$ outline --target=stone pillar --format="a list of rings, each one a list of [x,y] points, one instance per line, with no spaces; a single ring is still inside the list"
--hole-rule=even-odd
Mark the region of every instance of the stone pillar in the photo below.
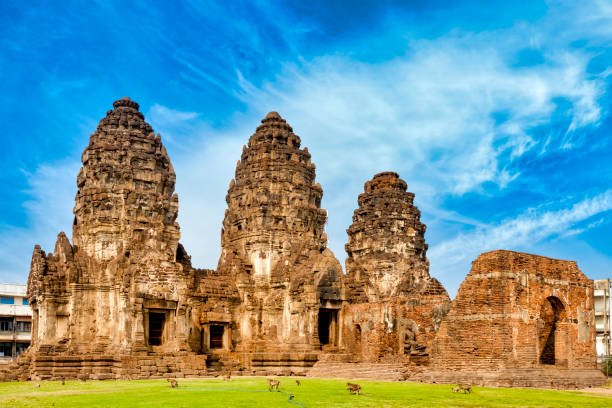
[[[53,344],[56,338],[56,303],[52,302],[46,302],[46,306],[41,311],[39,322],[41,323],[41,344]]]
[[[224,324],[223,347],[224,350],[230,350],[231,346],[231,328],[229,324]]]
[[[38,307],[34,308],[33,309],[32,321],[31,330],[31,347],[34,347],[33,348],[37,346],[39,342],[39,332],[38,334],[39,326],[39,316]]]
[[[147,351],[147,346],[145,334],[145,330],[146,324],[142,304],[142,299],[137,299],[141,301],[135,305],[135,313],[134,322],[135,320],[134,329],[134,350],[141,351]]]

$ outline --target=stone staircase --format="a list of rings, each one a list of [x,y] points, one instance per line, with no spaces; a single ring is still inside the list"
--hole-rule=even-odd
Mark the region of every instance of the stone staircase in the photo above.
[[[549,367],[535,367],[533,368],[505,368],[497,370],[447,370],[443,371],[429,370],[424,370],[409,377],[407,381],[414,381],[443,384],[466,384],[482,386],[507,387],[525,387],[571,389],[579,389],[606,384],[606,379],[600,371],[595,369],[573,369]]]
[[[100,355],[82,356],[48,355],[40,355],[34,357],[32,363],[32,372],[35,378],[41,380],[83,379],[105,380],[114,379],[117,377],[116,373],[120,366],[120,361],[111,356]]]
[[[404,379],[404,366],[400,364],[390,363],[356,363],[325,361],[318,361],[307,373],[307,377],[328,378],[363,379],[364,380],[380,380],[397,381]]]

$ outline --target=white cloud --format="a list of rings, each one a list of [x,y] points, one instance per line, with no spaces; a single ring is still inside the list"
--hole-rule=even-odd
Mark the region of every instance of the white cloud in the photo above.
[[[433,242],[429,255],[434,274],[441,275],[451,263],[468,261],[487,248],[517,246],[576,229],[575,224],[609,205],[610,193],[581,201],[566,210],[549,211],[517,209],[517,217],[491,226],[440,207],[440,201],[446,197],[479,191],[484,183],[492,183],[502,189],[521,175],[514,163],[537,146],[541,155],[558,148],[572,149],[588,140],[575,138],[576,131],[597,124],[606,113],[599,102],[606,89],[606,75],[592,76],[585,71],[592,55],[567,45],[581,38],[610,38],[610,11],[605,2],[597,2],[605,17],[590,18],[588,12],[560,13],[553,2],[550,15],[536,26],[523,23],[509,29],[478,34],[455,32],[437,39],[406,42],[406,55],[371,65],[338,54],[285,64],[281,74],[258,87],[238,71],[236,95],[245,103],[247,113],[235,115],[227,128],[215,129],[207,125],[203,113],[184,112],[156,103],[146,115],[166,144],[177,174],[182,241],[193,256],[195,266],[215,268],[219,251],[219,234],[226,204],[224,198],[242,148],[268,110],[277,110],[286,118],[311,152],[324,193],[323,207],[328,210],[329,246],[343,262],[346,232],[365,181],[378,171],[395,170],[407,181],[420,209],[441,218],[474,226],[475,232],[445,236],[446,241]],[[79,166],[71,163],[54,173],[51,166],[43,166],[30,178],[33,200],[27,205],[31,218],[29,228],[10,234],[21,242],[2,237],[4,248],[0,255],[15,259],[14,270],[24,270],[15,257],[22,257],[24,244],[29,255],[34,240],[51,250],[57,232],[70,227],[74,182]],[[533,127],[550,125],[559,98],[571,105],[564,131],[537,136]],[[511,57],[527,46],[540,49],[546,61],[535,66],[513,67]],[[444,283],[452,289],[468,270],[459,276],[444,274]]]
[[[416,193],[416,204],[428,213],[440,213],[439,204],[444,197],[479,191],[484,183],[495,183],[501,190],[520,175],[520,167],[512,165],[536,146],[545,144],[533,130],[537,126],[550,125],[558,97],[572,105],[565,131],[547,141],[546,151],[579,146],[576,139],[570,147],[567,141],[577,129],[597,125],[602,116],[599,101],[605,90],[605,80],[587,75],[586,67],[591,57],[583,53],[566,51],[546,54],[546,63],[531,67],[513,67],[508,62],[508,54],[519,51],[523,44],[501,51],[491,45],[504,41],[511,32],[476,35],[458,33],[436,40],[410,42],[406,56],[378,64],[361,63],[340,56],[326,56],[298,65],[288,64],[276,80],[258,88],[241,78],[243,102],[249,106],[251,114],[261,108],[279,111],[292,125],[312,154],[325,194],[323,206],[329,210],[328,233],[331,248],[341,260],[345,257],[343,246],[347,239],[344,230],[350,225],[351,215],[364,182],[381,170],[395,170],[408,181],[409,189]],[[264,111],[251,115],[253,129]],[[497,123],[493,117],[498,113],[506,117]],[[440,269],[432,268],[433,273],[442,273]]]
[[[76,161],[64,161],[56,163],[40,165],[33,173],[26,173],[29,188],[26,192],[30,195],[30,199],[24,203],[28,217],[26,226],[21,228],[15,227],[4,228],[0,237],[0,280],[4,282],[24,283],[28,277],[31,254],[35,244],[40,244],[43,249],[48,252],[53,252],[57,234],[62,230],[70,237],[73,217],[72,212],[76,190],[76,176],[80,167],[80,163]]]
[[[528,251],[541,241],[556,236],[566,237],[578,234],[586,230],[597,226],[601,221],[593,222],[584,227],[577,227],[579,223],[604,212],[612,210],[612,189],[593,197],[584,199],[568,207],[555,210],[547,209],[557,203],[548,203],[537,208],[530,208],[514,217],[502,221],[498,223],[478,227],[472,231],[458,234],[454,237],[431,247],[428,254],[433,266],[438,270],[440,275],[449,278],[456,273],[458,264],[464,265],[473,260],[482,252],[499,249],[520,250]],[[467,268],[457,279],[468,273]]]
[[[391,165],[401,173],[425,178],[436,184],[440,192],[460,194],[477,189],[483,182],[492,182],[503,188],[515,177],[498,158],[508,151],[511,158],[517,159],[536,144],[530,131],[533,127],[548,123],[556,107],[555,98],[564,98],[572,102],[571,121],[567,131],[598,123],[601,113],[598,101],[605,88],[605,81],[589,77],[584,71],[589,58],[578,53],[551,57],[550,63],[543,66],[517,69],[510,67],[499,53],[487,44],[495,40],[487,34],[482,37],[470,35],[412,42],[409,55],[389,62],[372,65],[334,56],[319,58],[300,66],[288,65],[276,81],[257,88],[242,80],[243,90],[242,98],[253,110],[257,107],[267,107],[280,111],[303,137],[310,149],[324,152],[323,165],[320,157],[316,162],[327,170],[348,171],[359,169],[375,170]],[[500,112],[507,117],[502,123],[496,123],[492,116]]]
[[[172,126],[178,124],[183,124],[184,121],[188,121],[196,118],[200,115],[195,112],[184,112],[168,108],[168,107],[158,104],[154,104],[150,109],[148,113],[148,120],[154,120],[161,126]]]

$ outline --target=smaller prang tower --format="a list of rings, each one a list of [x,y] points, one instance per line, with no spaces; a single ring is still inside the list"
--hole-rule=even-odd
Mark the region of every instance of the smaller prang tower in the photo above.
[[[407,191],[407,184],[394,172],[383,172],[375,175],[373,179],[365,183],[365,192],[359,195],[358,202],[359,208],[354,211],[353,223],[347,231],[349,240],[345,247],[348,255],[346,265],[347,273],[357,281],[368,282],[364,288],[369,301],[385,300],[399,295],[418,292],[431,279],[429,275],[429,263],[426,257],[427,246],[424,236],[426,227],[420,220],[420,210],[413,204],[414,194]]]
[[[424,236],[426,227],[420,220],[420,212],[413,202],[414,194],[407,191],[407,184],[394,172],[381,172],[365,183],[364,191],[358,198],[359,208],[354,211],[353,223],[347,230],[349,239],[346,245],[347,297],[350,304],[345,314],[345,339],[351,344],[355,354],[361,355],[365,360],[380,360],[381,356],[391,357],[385,347],[392,347],[393,353],[413,362],[426,362],[428,355],[427,348],[450,304],[448,294],[439,281],[429,276],[429,263],[426,256],[427,246]]]

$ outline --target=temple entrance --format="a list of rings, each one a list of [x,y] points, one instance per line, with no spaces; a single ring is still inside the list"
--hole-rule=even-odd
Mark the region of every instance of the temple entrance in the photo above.
[[[163,344],[163,331],[165,323],[165,313],[149,312],[149,319],[148,341],[149,345],[156,346]]]
[[[539,336],[540,364],[553,365],[559,364],[567,361],[567,346],[565,343],[566,338],[564,325],[565,311],[563,304],[557,297],[548,297],[544,302],[540,311]]]
[[[209,349],[219,349],[223,348],[224,326],[222,325],[210,325],[210,334]]]
[[[319,341],[321,345],[330,345],[337,346],[337,321],[338,311],[335,309],[326,309],[320,308],[318,316],[318,333]]]

